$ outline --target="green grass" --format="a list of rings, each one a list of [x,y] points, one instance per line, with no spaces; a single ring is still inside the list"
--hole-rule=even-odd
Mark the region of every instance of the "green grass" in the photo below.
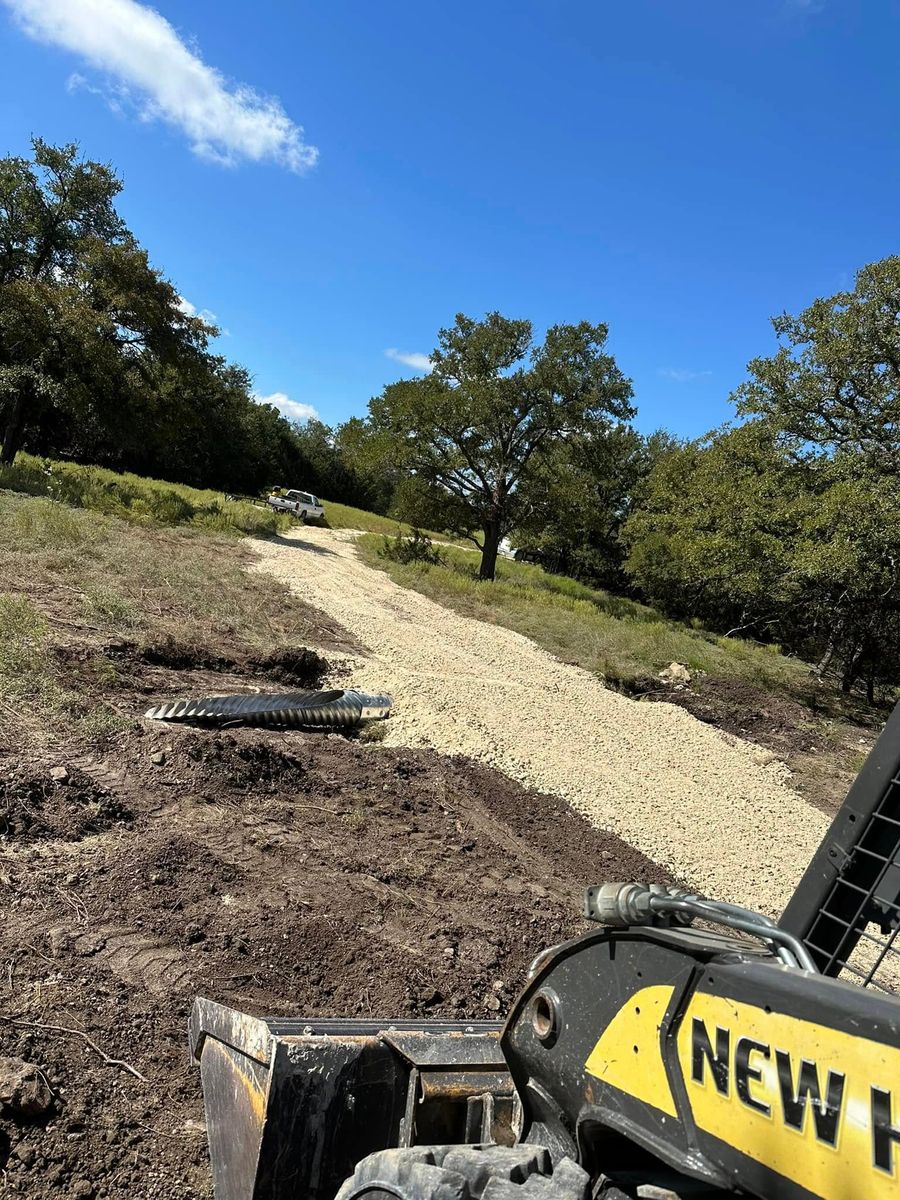
[[[388,572],[396,582],[419,591],[462,614],[507,627],[525,635],[561,659],[582,666],[614,686],[640,690],[644,682],[672,662],[681,662],[693,671],[715,676],[747,679],[762,687],[799,690],[807,681],[806,665],[782,655],[777,648],[723,637],[667,619],[651,608],[548,572],[535,565],[499,560],[497,581],[483,584],[474,577],[479,558],[454,547],[445,547],[442,565],[399,564],[380,557],[381,539],[369,536],[360,539],[359,550],[366,562]]]
[[[395,536],[399,528],[405,535],[412,532],[411,526],[398,520],[332,501],[321,499],[325,510],[325,518],[322,524],[335,529],[351,529],[373,534],[382,534],[389,537]],[[465,542],[451,534],[427,530],[422,530],[426,535],[435,540],[465,545]]]
[[[46,497],[63,504],[119,518],[138,525],[187,526],[216,533],[266,535],[288,527],[291,519],[246,500],[228,501],[222,493],[110,471],[104,468],[40,458],[20,453],[12,465],[0,467],[0,488]]]

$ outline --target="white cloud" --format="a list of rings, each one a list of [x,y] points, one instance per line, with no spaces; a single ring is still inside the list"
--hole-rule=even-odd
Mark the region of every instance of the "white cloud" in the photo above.
[[[384,351],[386,357],[396,362],[422,372],[430,373],[433,368],[432,361],[428,355],[416,352],[401,352],[393,347]]]
[[[179,294],[177,305],[180,311],[187,317],[198,317],[208,324],[216,325],[217,321],[216,314],[210,310],[206,309],[199,310],[188,300]]]
[[[271,161],[298,173],[315,165],[319,151],[304,142],[303,129],[290,119],[277,99],[264,96],[246,85],[229,82],[183,41],[170,23],[157,11],[134,0],[0,0],[14,14],[23,30],[35,40],[68,49],[105,76],[101,89],[77,73],[69,78],[69,89],[84,87],[93,92],[100,91],[115,112],[136,111],[142,121],[163,120],[184,132],[197,156],[226,165],[234,165],[242,161]]]
[[[712,372],[709,370],[697,370],[669,367],[660,367],[656,373],[661,377],[679,383],[684,383],[694,381],[698,379],[711,376]]]
[[[254,399],[257,403],[273,405],[288,420],[300,423],[304,423],[311,420],[320,420],[320,416],[315,407],[309,404],[292,400],[283,392],[274,392],[268,395],[254,394]]]

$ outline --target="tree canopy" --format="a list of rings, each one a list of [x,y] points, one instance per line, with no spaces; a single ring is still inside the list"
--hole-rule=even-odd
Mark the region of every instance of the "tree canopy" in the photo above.
[[[20,448],[235,492],[253,492],[280,481],[315,486],[320,479],[310,480],[312,440],[269,405],[255,403],[249,373],[211,351],[212,325],[187,313],[174,285],[155,267],[114,207],[122,183],[109,166],[81,158],[75,145],[54,147],[36,138],[32,158],[0,158],[0,462],[10,462]]]
[[[777,335],[787,341],[774,356],[755,358],[749,364],[750,379],[736,390],[735,397],[740,414],[767,417],[779,428],[799,439],[807,449],[829,454],[841,450],[861,454],[873,467],[895,475],[900,469],[900,257],[892,256],[864,267],[857,273],[854,289],[817,300],[797,316],[785,314],[772,320]]]

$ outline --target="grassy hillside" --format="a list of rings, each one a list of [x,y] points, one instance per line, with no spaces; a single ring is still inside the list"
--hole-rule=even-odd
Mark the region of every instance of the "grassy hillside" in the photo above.
[[[325,499],[321,499],[327,513],[322,524],[335,529],[350,529],[393,537],[400,531],[404,534],[409,534],[413,531],[409,525],[398,520]],[[423,530],[431,539],[453,543],[462,546],[467,544],[449,533]]]
[[[531,638],[559,658],[595,672],[614,685],[640,689],[647,680],[673,661],[720,678],[742,678],[764,687],[799,688],[807,684],[807,667],[781,654],[777,647],[767,647],[733,638],[726,638],[664,618],[656,611],[635,602],[545,571],[542,567],[500,559],[496,583],[482,584],[473,576],[478,558],[459,548],[445,547],[441,565],[399,564],[379,556],[383,541],[371,535],[360,540],[360,552],[369,564],[387,571],[398,583],[417,590],[463,614],[510,628]]]
[[[266,653],[282,645],[306,645],[315,634],[315,615],[274,580],[245,570],[250,558],[229,526],[225,533],[155,526],[145,516],[139,524],[37,497],[0,492],[0,749],[74,735],[90,741],[117,729],[123,718],[110,698],[130,668],[110,647],[173,645],[201,661],[215,661],[226,648],[245,647],[247,654]]]
[[[133,524],[188,525],[201,530],[229,534],[271,534],[289,526],[290,519],[247,500],[230,501],[221,493],[75,463],[39,458],[20,452],[14,464],[0,468],[0,488],[49,498],[76,507],[123,519]]]

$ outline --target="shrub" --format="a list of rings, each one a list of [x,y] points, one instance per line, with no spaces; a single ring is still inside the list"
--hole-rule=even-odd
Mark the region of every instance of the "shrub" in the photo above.
[[[439,566],[445,559],[440,549],[434,546],[431,538],[415,527],[410,536],[406,536],[399,530],[393,538],[384,537],[378,551],[379,557],[402,564],[425,564],[431,566]]]

